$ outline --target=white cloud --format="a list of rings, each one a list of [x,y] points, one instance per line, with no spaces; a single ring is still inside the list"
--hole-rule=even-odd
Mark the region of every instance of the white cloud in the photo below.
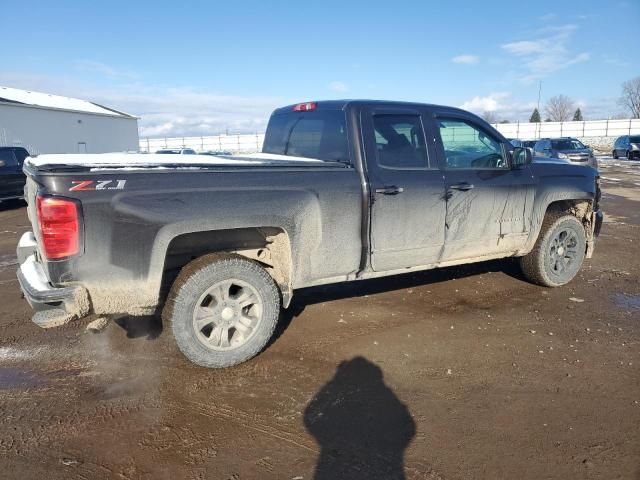
[[[122,70],[103,63],[91,60],[82,60],[75,62],[76,69],[83,72],[95,73],[103,76],[112,78],[133,79],[139,78],[139,75],[133,72]]]
[[[492,93],[486,96],[477,96],[463,103],[460,108],[478,113],[487,112],[492,112],[500,110],[504,106],[500,103],[511,96],[511,92],[498,92]]]
[[[557,18],[557,14],[555,13],[548,13],[538,17],[540,21],[546,22],[551,21]]]
[[[276,107],[291,103],[291,99],[272,97],[223,95],[189,87],[171,87],[150,84],[132,83],[108,87],[102,87],[79,82],[77,78],[14,74],[7,72],[0,72],[0,85],[33,90],[85,99],[141,117],[139,121],[140,136],[188,136],[213,135],[229,131],[229,133],[249,133],[260,132],[264,130],[270,114]]]
[[[463,54],[465,55],[459,55],[452,58],[451,60],[453,63],[469,65],[475,64],[479,63],[480,59],[478,56],[467,54]]]
[[[348,90],[348,86],[345,83],[341,81],[334,81],[329,84],[329,88],[334,91],[337,92],[345,92]]]
[[[568,24],[566,25],[545,27],[538,31],[538,38],[502,44],[502,49],[520,61],[518,78],[524,83],[530,83],[575,64],[589,60],[590,56],[589,52],[572,53],[568,46],[573,35],[578,28],[576,24]]]

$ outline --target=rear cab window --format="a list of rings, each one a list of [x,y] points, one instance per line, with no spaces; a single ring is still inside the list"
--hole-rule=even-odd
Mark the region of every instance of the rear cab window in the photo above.
[[[345,163],[350,164],[345,112],[341,110],[319,110],[301,112],[293,111],[289,112],[275,113],[270,118],[263,147],[263,153],[267,153]]]
[[[579,140],[573,139],[562,139],[560,140],[554,140],[550,143],[552,143],[552,148],[556,150],[577,150],[586,148]]]

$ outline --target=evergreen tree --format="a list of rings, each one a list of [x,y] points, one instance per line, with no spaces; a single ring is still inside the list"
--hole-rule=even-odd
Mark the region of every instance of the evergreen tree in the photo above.
[[[540,123],[541,121],[541,119],[540,114],[537,108],[535,108],[530,117],[529,122],[534,123]]]
[[[574,114],[573,119],[573,121],[583,121],[583,117],[580,108],[577,108],[577,109]]]

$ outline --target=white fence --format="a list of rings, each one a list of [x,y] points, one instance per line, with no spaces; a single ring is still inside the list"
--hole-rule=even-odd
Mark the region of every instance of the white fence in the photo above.
[[[635,134],[640,134],[640,119],[626,119],[620,120],[583,121],[528,123],[516,123],[496,124],[492,125],[507,138],[534,139],[548,137],[570,136],[583,138],[588,137],[608,137],[613,138],[624,135]],[[264,139],[264,133],[250,134],[206,136],[190,137],[140,138],[140,150],[146,152],[154,152],[160,149],[169,148],[192,148],[198,151],[208,151],[253,152],[261,150]]]
[[[190,148],[200,151],[228,151],[236,153],[241,152],[252,152],[261,151],[264,140],[264,134],[257,134],[222,135],[212,136],[160,138],[140,138],[140,150],[144,152],[148,152],[152,153],[160,149],[171,148]]]
[[[632,134],[640,134],[640,119],[625,119],[619,120],[580,121],[560,122],[524,123],[516,123],[494,124],[493,126],[507,138],[534,139],[540,138],[569,136],[574,137],[615,137]]]

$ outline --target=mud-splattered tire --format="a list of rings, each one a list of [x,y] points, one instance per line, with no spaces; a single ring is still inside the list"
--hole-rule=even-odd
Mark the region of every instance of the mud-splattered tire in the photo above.
[[[613,150],[612,155],[613,159],[617,159],[616,160],[619,158],[617,152],[617,150]]]
[[[584,226],[576,217],[565,213],[547,213],[537,240],[532,251],[526,255],[520,258],[521,269],[528,280],[539,285],[550,287],[555,287],[563,285],[571,281],[579,271],[585,258],[586,248],[586,236]]]
[[[212,254],[195,260],[184,267],[172,287],[163,314],[166,323],[170,324],[179,349],[193,363],[210,368],[222,368],[239,364],[257,355],[265,346],[272,336],[280,315],[281,301],[279,290],[273,279],[258,263],[236,255]]]

